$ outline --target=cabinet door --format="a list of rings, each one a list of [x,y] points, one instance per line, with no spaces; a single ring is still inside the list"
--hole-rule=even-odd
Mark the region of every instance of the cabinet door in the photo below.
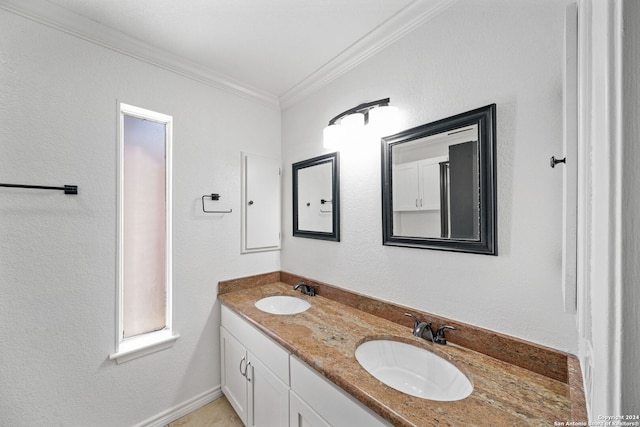
[[[298,396],[291,390],[289,395],[290,401],[290,416],[289,427],[331,427],[328,423]]]
[[[242,158],[243,193],[242,198],[243,205],[242,209],[243,219],[242,252],[251,252],[280,249],[281,199],[281,169],[279,160],[256,155],[243,153]]]
[[[419,205],[421,210],[439,210],[440,208],[441,195],[440,194],[441,190],[440,177],[440,167],[439,163],[425,162],[421,162],[419,166],[420,186],[420,190]]]
[[[266,427],[287,426],[289,417],[289,387],[281,381],[255,356],[248,352],[249,358],[249,364],[247,370],[247,380],[249,384],[249,417],[247,426],[254,427]]]
[[[248,390],[247,381],[243,373],[247,368],[247,353],[243,345],[233,337],[225,328],[221,327],[220,330],[221,352],[221,387],[222,391],[244,424],[247,425],[248,413]]]
[[[402,164],[395,165],[393,171],[393,179],[392,198],[394,211],[414,211],[419,209],[419,189],[418,166],[416,162],[411,162]]]
[[[291,378],[291,390],[308,404],[313,411],[330,425],[337,427],[351,427],[355,426],[378,427],[389,427],[390,424],[345,392],[298,359],[292,356],[290,360]]]

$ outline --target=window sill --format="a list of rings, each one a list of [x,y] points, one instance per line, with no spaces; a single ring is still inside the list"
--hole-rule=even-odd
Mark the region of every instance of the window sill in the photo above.
[[[118,351],[109,355],[109,360],[114,360],[119,364],[153,353],[172,347],[181,335],[172,335],[170,331],[160,331],[162,332],[142,336],[123,341],[119,345]]]

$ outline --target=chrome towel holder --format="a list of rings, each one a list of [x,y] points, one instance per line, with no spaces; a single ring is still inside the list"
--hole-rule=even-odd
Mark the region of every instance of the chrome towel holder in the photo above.
[[[207,197],[209,198],[213,201],[219,201],[220,197],[221,196],[217,193],[212,193],[208,195],[203,195],[201,199],[202,201],[202,209],[204,213],[231,213],[233,209],[225,210],[206,210],[204,201],[206,196]]]

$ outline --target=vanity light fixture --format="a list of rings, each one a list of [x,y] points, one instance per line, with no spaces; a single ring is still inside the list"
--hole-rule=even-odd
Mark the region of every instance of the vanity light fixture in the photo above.
[[[355,145],[362,141],[366,136],[377,139],[392,132],[396,121],[397,111],[397,107],[389,106],[390,98],[386,98],[375,101],[364,103],[343,112],[331,119],[323,131],[323,144],[325,148],[332,149],[338,149],[345,148],[349,143]]]

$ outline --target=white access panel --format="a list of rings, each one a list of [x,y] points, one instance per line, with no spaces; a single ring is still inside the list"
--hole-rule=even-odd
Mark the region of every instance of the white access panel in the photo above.
[[[281,245],[281,171],[280,160],[252,154],[242,153],[242,242],[241,249],[242,253],[275,250],[279,250]]]

